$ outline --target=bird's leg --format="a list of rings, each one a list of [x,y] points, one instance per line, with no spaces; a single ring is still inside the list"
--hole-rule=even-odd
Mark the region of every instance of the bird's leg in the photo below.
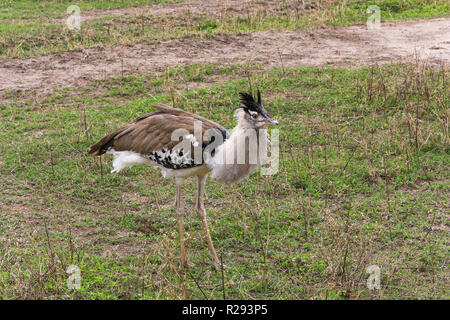
[[[177,187],[176,204],[175,206],[178,223],[179,234],[180,248],[180,254],[181,268],[184,268],[185,265],[187,265],[186,253],[185,250],[184,239],[183,218],[183,212],[181,194],[182,184],[177,182]]]
[[[205,232],[208,245],[212,258],[214,266],[220,267],[220,263],[218,258],[213,244],[211,238],[206,218],[206,211],[204,205],[204,200],[203,198],[205,181],[207,176],[203,175],[198,177],[198,195],[196,209],[197,209],[197,213],[202,222],[203,227]]]

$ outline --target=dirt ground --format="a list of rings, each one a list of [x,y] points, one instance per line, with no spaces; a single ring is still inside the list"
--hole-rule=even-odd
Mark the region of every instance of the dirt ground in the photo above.
[[[192,14],[207,14],[215,17],[220,16],[226,13],[230,13],[234,15],[244,15],[262,8],[266,11],[275,10],[284,4],[278,0],[267,0],[263,2],[256,0],[198,0],[196,1],[188,1],[179,3],[165,4],[159,4],[148,6],[125,8],[106,10],[96,10],[83,12],[81,16],[82,22],[106,16],[132,15],[151,14],[157,16],[170,16],[179,15],[188,12]],[[62,18],[63,22],[64,22],[66,18]]]
[[[165,41],[153,46],[141,44],[133,46],[119,47],[93,48],[26,59],[0,60],[0,94],[6,90],[35,90],[42,93],[57,88],[83,85],[91,81],[120,74],[122,70],[122,50],[123,52],[123,69],[125,74],[137,71],[151,72],[158,68],[197,63],[211,63],[230,64],[256,62],[267,68],[315,65],[324,65],[356,67],[367,65],[375,62],[382,63],[397,61],[405,61],[420,58],[426,59],[431,63],[448,65],[450,61],[450,17],[426,20],[415,20],[383,23],[379,29],[368,30],[366,25],[297,31],[264,31],[245,34],[218,35],[211,39],[178,39]]]

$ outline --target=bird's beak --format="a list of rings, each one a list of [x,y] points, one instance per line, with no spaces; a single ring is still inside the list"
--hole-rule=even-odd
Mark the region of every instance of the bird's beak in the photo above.
[[[274,120],[269,117],[267,117],[266,120],[267,123],[270,124],[276,125],[280,124],[278,122]]]

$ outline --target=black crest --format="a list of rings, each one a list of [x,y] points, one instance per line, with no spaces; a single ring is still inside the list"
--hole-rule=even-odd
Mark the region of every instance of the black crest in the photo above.
[[[261,94],[259,90],[257,90],[257,100],[256,102],[251,93],[240,93],[240,101],[242,105],[245,112],[249,113],[249,111],[255,111],[264,116],[264,117],[268,117],[267,113],[263,106],[261,98]]]
[[[242,105],[246,111],[250,110],[253,111],[260,112],[265,109],[262,107],[261,95],[259,90],[257,90],[257,96],[258,100],[256,102],[255,100],[251,93],[247,93],[241,92],[240,95],[240,101]]]

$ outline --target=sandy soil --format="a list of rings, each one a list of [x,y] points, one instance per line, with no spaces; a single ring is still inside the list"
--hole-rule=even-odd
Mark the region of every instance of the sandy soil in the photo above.
[[[162,4],[147,6],[126,8],[106,10],[97,10],[80,12],[82,21],[88,21],[96,18],[100,18],[106,16],[111,16],[128,15],[132,16],[136,15],[149,14],[157,16],[170,16],[179,15],[187,12],[198,15],[203,14],[211,15],[216,17],[227,13],[235,15],[245,15],[263,8],[266,11],[275,10],[284,4],[278,0],[267,0],[263,1],[255,0],[196,0],[170,4]]]
[[[122,70],[122,51],[124,74],[139,71],[152,72],[157,68],[196,63],[212,63],[229,64],[255,62],[269,68],[280,66],[289,67],[311,65],[325,65],[358,67],[375,62],[382,63],[413,60],[417,56],[433,63],[450,65],[450,18],[434,19],[383,23],[379,29],[370,30],[364,25],[305,31],[265,31],[246,34],[218,35],[213,39],[180,39],[165,41],[153,46],[139,45],[123,47],[94,48],[27,59],[0,60],[0,93],[6,90],[35,90],[39,92],[47,92],[55,88],[84,85],[90,81],[120,74]]]

